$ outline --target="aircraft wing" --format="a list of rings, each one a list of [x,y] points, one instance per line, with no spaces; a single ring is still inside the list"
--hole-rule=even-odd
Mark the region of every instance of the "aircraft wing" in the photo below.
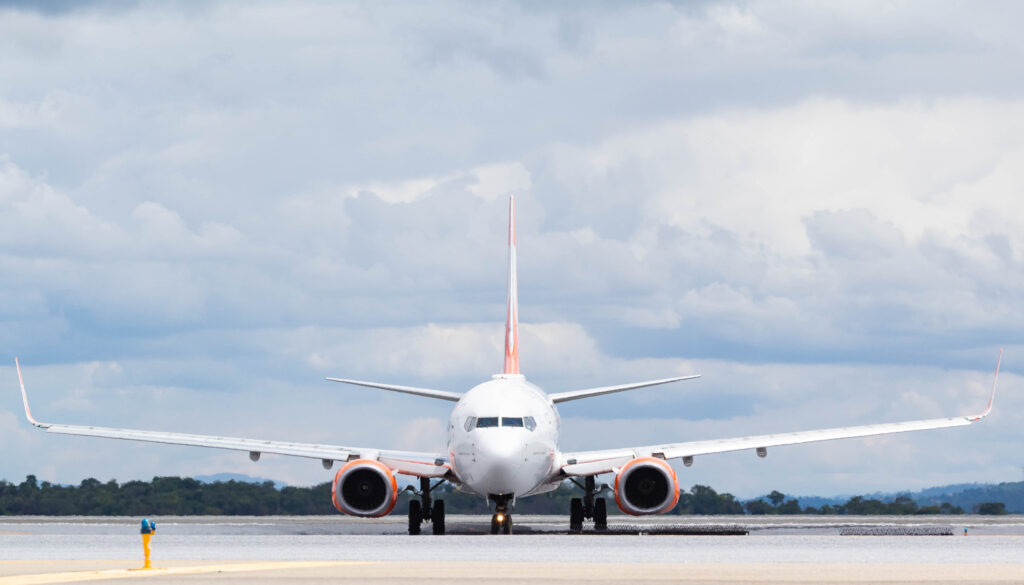
[[[255,439],[155,431],[46,423],[36,420],[31,414],[20,368],[16,358],[16,363],[26,415],[30,423],[51,433],[203,447],[243,451],[248,452],[252,460],[258,460],[262,453],[268,453],[316,459],[320,459],[325,468],[330,468],[334,461],[345,461],[364,458],[378,460],[398,473],[423,477],[442,477],[450,471],[447,455],[442,453],[394,451],[320,444],[275,441]]]
[[[982,419],[990,413],[994,399],[996,383],[994,379],[988,404],[984,411],[975,415],[836,428],[688,442],[620,449],[563,453],[562,473],[572,476],[585,476],[616,471],[632,459],[643,457],[653,457],[661,459],[684,459],[684,463],[689,464],[694,456],[750,449],[757,450],[759,455],[764,456],[764,449],[771,447],[849,438],[864,437],[969,425]],[[995,379],[998,377],[999,361],[997,361]]]

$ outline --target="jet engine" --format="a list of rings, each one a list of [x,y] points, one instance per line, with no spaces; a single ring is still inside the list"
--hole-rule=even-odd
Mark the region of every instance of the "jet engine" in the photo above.
[[[616,504],[624,513],[632,515],[644,515],[664,513],[674,508],[679,499],[679,487],[677,477],[673,468],[663,460],[648,457],[635,459],[626,464],[616,475],[614,489]]]
[[[334,506],[342,513],[360,517],[379,517],[389,514],[395,506],[399,492],[395,477],[390,468],[377,461],[366,459],[350,461],[337,472],[332,485],[332,498]]]

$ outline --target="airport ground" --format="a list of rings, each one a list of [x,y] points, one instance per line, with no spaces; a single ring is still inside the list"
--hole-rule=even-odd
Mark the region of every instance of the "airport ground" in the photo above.
[[[450,517],[451,534],[442,537],[405,535],[403,518],[373,520],[333,517],[157,518],[158,530],[153,540],[153,564],[157,569],[145,572],[128,570],[143,565],[136,518],[0,518],[0,585],[85,582],[152,583],[433,583],[910,583],[1024,583],[1024,518],[1020,517],[672,517],[612,519],[611,534],[566,535],[567,519],[558,517],[518,517],[518,534],[503,536],[486,535],[487,517]],[[880,533],[946,533],[952,536],[842,536],[851,529]],[[747,536],[682,535],[677,532],[743,528]]]

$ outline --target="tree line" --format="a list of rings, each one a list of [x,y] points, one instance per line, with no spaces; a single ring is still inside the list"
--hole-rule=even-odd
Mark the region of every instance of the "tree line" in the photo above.
[[[29,475],[20,485],[0,480],[0,515],[86,515],[109,516],[184,515],[328,515],[337,513],[332,503],[330,481],[311,487],[275,487],[274,482],[253,483],[234,481],[204,483],[191,478],[169,477],[154,477],[152,481],[102,482],[91,478],[83,480],[78,486],[53,484]],[[911,498],[902,495],[889,502],[857,496],[849,499],[845,504],[801,507],[797,500],[775,491],[763,497],[744,502],[727,493],[719,493],[707,486],[694,485],[689,491],[681,491],[679,502],[671,513],[679,515],[758,515],[779,514],[866,515],[965,514],[965,509],[948,503],[920,506]],[[521,514],[567,514],[571,497],[580,497],[582,490],[567,482],[556,490],[517,501],[515,512]],[[447,512],[454,514],[489,514],[491,508],[483,498],[456,491],[447,483],[433,491],[433,497],[445,499]],[[1007,514],[1006,507],[1002,502],[986,502],[973,507],[971,512],[981,514]],[[395,512],[405,514],[411,494],[404,491]],[[609,513],[618,513],[617,506],[609,505]],[[613,499],[613,495],[606,490],[601,495]]]
[[[788,515],[798,514],[821,515],[938,515],[965,514],[964,508],[945,502],[939,505],[920,506],[909,496],[899,496],[887,503],[877,499],[866,499],[862,496],[851,497],[845,504],[834,506],[827,504],[820,507],[809,506],[802,508],[797,499],[793,499],[778,491],[774,491],[766,496],[748,501],[743,505],[746,512],[753,515],[767,515],[771,514]],[[982,509],[974,510],[975,513],[989,514],[998,513],[987,505]],[[1005,505],[999,504],[1002,508],[1002,514],[1006,514]]]
[[[113,480],[104,483],[92,478],[83,480],[79,486],[67,486],[38,481],[34,475],[29,475],[24,482],[17,484],[0,481],[0,515],[88,515],[111,516],[182,515],[307,515],[336,513],[331,500],[331,483],[326,483],[311,487],[287,487],[277,490],[272,482],[252,483],[234,481],[203,483],[191,478],[169,477],[154,477],[152,481],[130,481],[120,484]]]

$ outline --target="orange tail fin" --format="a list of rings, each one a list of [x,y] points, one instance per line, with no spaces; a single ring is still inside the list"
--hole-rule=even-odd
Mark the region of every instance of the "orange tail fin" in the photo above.
[[[518,311],[517,288],[516,247],[514,196],[510,196],[509,205],[509,230],[508,243],[509,249],[507,295],[507,314],[505,343],[504,374],[520,374],[518,346]]]

